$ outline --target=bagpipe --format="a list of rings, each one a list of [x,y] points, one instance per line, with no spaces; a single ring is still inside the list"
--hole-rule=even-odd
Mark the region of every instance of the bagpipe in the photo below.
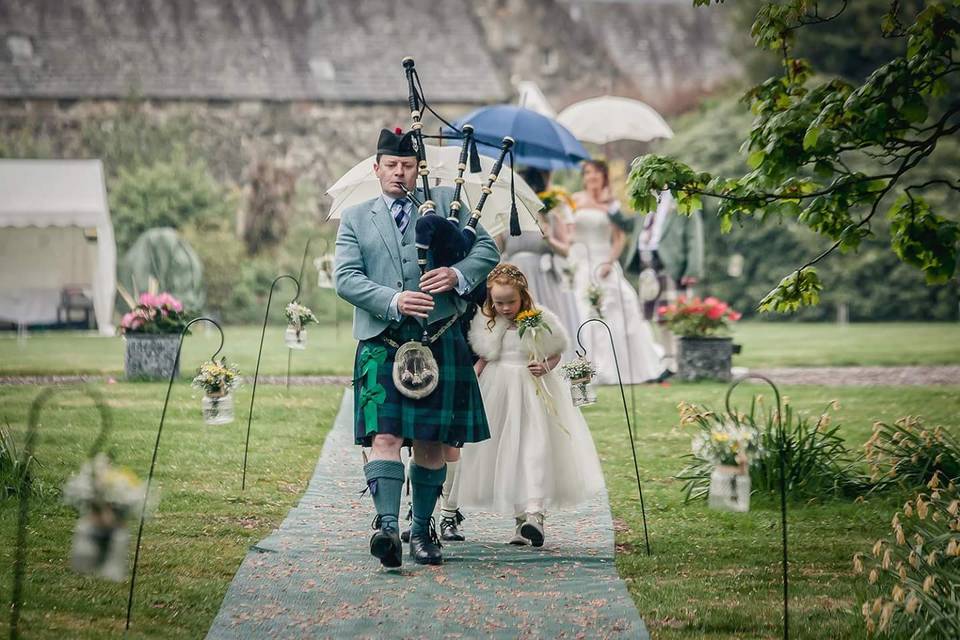
[[[469,157],[471,173],[480,173],[481,168],[472,127],[468,124],[461,127],[462,142],[453,197],[447,217],[439,215],[431,195],[422,121],[422,108],[426,106],[413,57],[405,57],[402,62],[408,86],[408,97],[412,123],[411,128],[416,144],[418,170],[424,199],[420,201],[412,191],[406,190],[407,195],[418,208],[420,216],[415,225],[415,242],[418,253],[418,264],[422,276],[425,272],[430,254],[434,267],[451,266],[465,258],[475,242],[481,213],[499,175],[507,155],[511,155],[511,198],[510,233],[514,236],[520,235],[519,215],[513,193],[512,168],[512,151],[514,140],[508,136],[503,138],[498,156],[465,226],[461,230],[459,215],[463,206],[461,198],[465,181],[464,175]],[[464,298],[481,305],[486,294],[484,283]]]
[[[423,197],[421,201],[411,189],[404,189],[407,196],[418,208],[420,214],[415,225],[415,244],[421,277],[425,274],[429,256],[434,267],[450,267],[464,259],[469,253],[475,242],[481,213],[503,166],[506,156],[511,155],[511,178],[513,162],[511,151],[515,141],[509,137],[503,138],[499,154],[464,228],[460,227],[460,213],[463,207],[462,198],[465,181],[464,174],[469,162],[471,173],[480,173],[482,169],[472,126],[464,125],[459,131],[463,138],[453,196],[447,217],[439,215],[432,199],[422,121],[422,108],[426,108],[452,129],[457,130],[431,109],[423,96],[413,58],[405,57],[402,63],[405,70],[412,123],[413,142]],[[394,358],[392,376],[395,387],[400,394],[413,399],[420,399],[432,393],[439,383],[440,371],[430,345],[450,324],[431,337],[425,324],[421,338],[398,345]],[[514,193],[514,185],[511,179],[511,202],[510,229],[511,235],[520,235],[520,227]],[[484,281],[462,297],[481,305],[486,297],[486,285]]]

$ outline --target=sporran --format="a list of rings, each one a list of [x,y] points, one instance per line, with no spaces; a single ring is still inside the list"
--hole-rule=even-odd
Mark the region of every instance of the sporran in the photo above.
[[[417,400],[429,395],[437,388],[439,381],[439,368],[435,358],[429,346],[419,341],[413,340],[400,345],[396,353],[392,370],[392,376],[394,384],[398,392],[406,397]]]

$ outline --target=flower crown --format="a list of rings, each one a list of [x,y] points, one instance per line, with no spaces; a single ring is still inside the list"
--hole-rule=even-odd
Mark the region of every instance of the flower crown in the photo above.
[[[502,278],[508,280],[512,283],[524,289],[528,287],[527,279],[523,272],[514,265],[506,263],[500,263],[488,274],[487,281],[488,286],[492,284],[497,280]]]

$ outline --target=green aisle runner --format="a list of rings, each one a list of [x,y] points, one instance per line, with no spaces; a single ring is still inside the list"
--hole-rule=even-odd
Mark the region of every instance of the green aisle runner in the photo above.
[[[464,526],[468,541],[444,545],[445,565],[436,567],[415,566],[405,553],[403,569],[386,573],[368,553],[369,526],[374,514],[371,498],[359,495],[364,486],[359,448],[352,444],[352,394],[346,393],[334,426],[326,440],[316,471],[299,505],[290,511],[278,530],[251,549],[232,582],[207,637],[212,640],[231,638],[380,638],[555,638],[649,638],[646,629],[615,569],[613,531],[606,494],[577,509],[551,514],[546,523],[547,542],[542,549],[506,545],[512,533],[512,518],[467,511]]]

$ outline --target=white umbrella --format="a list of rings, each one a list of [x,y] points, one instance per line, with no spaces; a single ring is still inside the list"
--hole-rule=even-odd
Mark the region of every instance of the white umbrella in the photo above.
[[[380,183],[372,168],[377,156],[373,155],[354,166],[333,185],[327,189],[326,194],[334,198],[328,219],[338,219],[345,208],[374,198],[381,194]],[[510,168],[505,166],[498,177],[485,204],[480,221],[489,234],[496,235],[505,232],[509,226],[510,200]],[[440,147],[426,144],[426,154],[429,165],[432,185],[454,186],[460,151],[460,146]],[[536,194],[520,176],[516,174],[514,185],[521,229],[540,230],[536,214],[543,206]],[[474,206],[481,194],[481,186],[485,185],[495,160],[484,156],[480,156],[482,172],[474,174],[465,171],[462,200],[466,206]]]
[[[619,140],[648,141],[659,138],[673,138],[673,132],[656,110],[641,101],[615,96],[603,96],[582,101],[569,106],[558,115],[557,120],[571,131],[579,141],[600,144],[605,144]]]
[[[518,99],[517,105],[535,111],[550,118],[556,119],[557,114],[549,102],[536,83],[531,81],[522,81],[517,84]]]

